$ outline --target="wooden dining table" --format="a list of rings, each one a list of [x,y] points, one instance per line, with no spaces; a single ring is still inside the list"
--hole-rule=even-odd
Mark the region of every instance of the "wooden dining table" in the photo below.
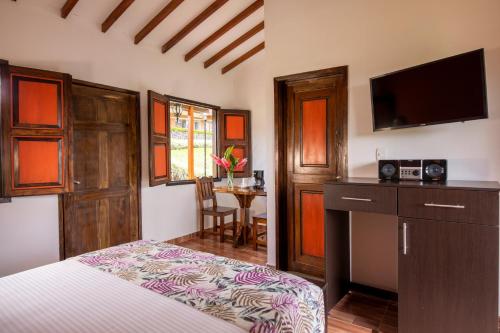
[[[245,188],[237,187],[230,188],[226,186],[213,187],[213,191],[217,193],[224,193],[231,194],[235,196],[239,203],[240,209],[240,218],[237,224],[236,236],[233,240],[233,246],[236,247],[239,245],[247,244],[247,242],[249,231],[249,209],[253,200],[257,196],[267,196],[266,190],[253,187],[249,187]]]

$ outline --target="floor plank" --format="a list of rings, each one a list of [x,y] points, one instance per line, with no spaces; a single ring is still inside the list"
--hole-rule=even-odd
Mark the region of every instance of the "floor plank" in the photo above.
[[[375,332],[392,333],[397,333],[397,304],[396,302],[365,295],[358,293],[350,293],[344,297],[328,315],[328,333],[371,333]],[[250,244],[236,249],[229,242],[219,243],[217,236],[209,235],[204,239],[195,238],[177,244],[192,249],[211,253],[248,262],[264,265],[267,263],[267,252],[265,248],[260,247],[256,252]]]

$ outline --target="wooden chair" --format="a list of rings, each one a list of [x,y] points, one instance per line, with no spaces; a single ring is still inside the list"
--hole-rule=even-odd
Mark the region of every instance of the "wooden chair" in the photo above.
[[[213,229],[212,233],[217,233],[217,228],[219,228],[220,241],[224,242],[225,238],[224,233],[226,228],[228,229],[232,229],[232,239],[234,239],[237,228],[237,208],[218,206],[217,203],[216,194],[213,192],[214,182],[212,177],[196,178],[196,186],[199,208],[200,238],[204,238],[205,231],[204,222],[204,216],[213,216]],[[233,215],[232,225],[228,226],[225,225],[225,216]],[[205,207],[205,201],[210,200],[212,201],[211,206]],[[220,224],[218,224],[218,217],[220,220]]]
[[[253,222],[252,227],[253,234],[254,250],[258,250],[258,245],[263,245],[267,247],[267,213],[263,213],[252,217],[253,218]],[[266,240],[260,240],[257,238],[264,236],[265,236]],[[259,226],[264,226],[264,230],[259,231]]]

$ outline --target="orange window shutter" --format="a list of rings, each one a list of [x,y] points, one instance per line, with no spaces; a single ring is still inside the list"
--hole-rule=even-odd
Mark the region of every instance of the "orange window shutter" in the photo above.
[[[218,111],[218,137],[219,143],[218,148],[220,154],[223,154],[226,148],[230,146],[234,146],[233,155],[238,158],[247,158],[248,160],[247,165],[242,168],[235,169],[235,177],[250,177],[252,174],[252,158],[251,135],[251,122],[250,111],[246,110],[227,110],[223,109]],[[221,168],[219,168],[219,175],[225,178],[225,171]]]
[[[4,183],[5,195],[14,196],[60,194],[72,191],[72,170],[67,166],[71,156],[69,130],[71,126],[71,117],[68,117],[72,86],[71,88],[72,77],[67,74],[15,66],[5,65],[0,65],[2,84],[2,101],[6,101],[2,106],[2,130],[4,137],[2,144],[2,168]]]
[[[170,179],[170,129],[169,120],[170,122],[170,115],[169,111],[170,105],[168,97],[152,91],[148,91],[148,107],[149,129],[149,178],[150,186],[155,186],[168,183]]]

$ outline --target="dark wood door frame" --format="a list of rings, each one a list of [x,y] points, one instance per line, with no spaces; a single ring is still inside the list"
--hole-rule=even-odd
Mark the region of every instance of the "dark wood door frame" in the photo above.
[[[142,172],[142,160],[141,137],[141,127],[140,96],[140,92],[114,87],[95,83],[81,80],[73,79],[72,83],[84,86],[117,92],[131,95],[136,97],[136,106],[137,138],[136,142],[137,164],[137,181],[138,187],[137,191],[138,217],[138,238],[142,240],[142,213],[141,194]],[[58,196],[59,204],[59,250],[60,260],[65,260],[65,247],[64,224],[64,205],[63,196],[62,194]],[[71,113],[72,107],[70,107],[70,112],[69,116],[73,118],[72,111]],[[73,161],[69,161],[69,167],[72,167]],[[74,179],[67,180],[72,183]]]
[[[340,112],[343,122],[339,129],[343,133],[336,133],[335,137],[340,137],[342,141],[335,143],[338,152],[343,156],[339,160],[339,176],[347,178],[347,124],[348,108],[347,91],[348,69],[347,65],[325,69],[284,76],[274,78],[274,105],[275,159],[275,218],[276,242],[275,246],[276,254],[276,268],[282,270],[288,270],[288,247],[286,217],[286,202],[287,198],[286,175],[286,129],[285,125],[287,108],[286,103],[287,93],[286,89],[288,84],[295,81],[313,79],[336,76],[343,76],[345,80],[346,89],[341,91],[338,97],[338,108],[335,112]]]

